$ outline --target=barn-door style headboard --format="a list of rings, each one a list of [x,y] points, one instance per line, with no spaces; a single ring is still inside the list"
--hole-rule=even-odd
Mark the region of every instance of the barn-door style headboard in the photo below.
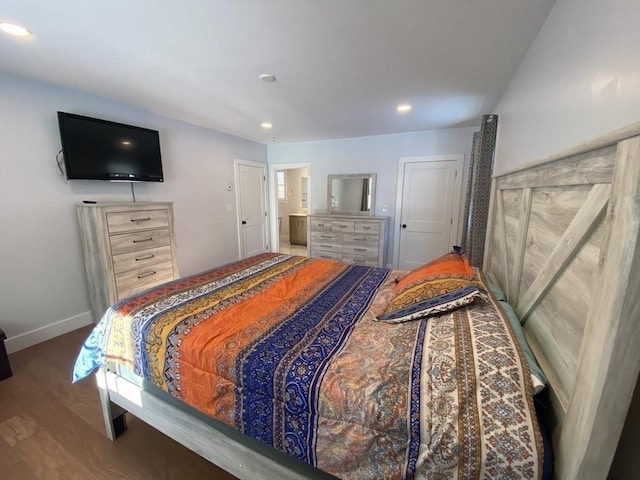
[[[522,320],[527,338],[538,360],[549,379],[554,410],[558,420],[553,436],[557,478],[566,479],[606,478],[614,455],[640,368],[640,122],[513,172],[494,177],[483,268],[503,289]]]

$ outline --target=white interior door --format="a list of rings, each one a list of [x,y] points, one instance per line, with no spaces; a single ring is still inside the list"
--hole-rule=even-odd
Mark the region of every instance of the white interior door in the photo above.
[[[460,202],[461,173],[463,162],[463,156],[449,156],[445,157],[415,157],[400,159],[396,223],[397,264],[399,269],[411,270],[451,250],[452,246],[455,241],[458,227],[458,213]]]
[[[267,192],[266,183],[267,165],[255,162],[240,160],[235,160],[235,175],[239,242],[240,258],[246,258],[269,250],[268,241],[268,222],[266,196]]]

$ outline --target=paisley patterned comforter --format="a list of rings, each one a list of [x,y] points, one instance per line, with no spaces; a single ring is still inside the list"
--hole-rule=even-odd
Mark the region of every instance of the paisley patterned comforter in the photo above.
[[[106,362],[118,363],[195,408],[263,442],[341,478],[358,479],[443,478],[540,478],[542,447],[532,401],[529,370],[507,322],[498,314],[491,297],[440,317],[388,325],[374,320],[390,299],[392,288],[401,272],[277,254],[264,254],[160,286],[112,306],[92,332],[76,361],[74,381],[84,377]]]

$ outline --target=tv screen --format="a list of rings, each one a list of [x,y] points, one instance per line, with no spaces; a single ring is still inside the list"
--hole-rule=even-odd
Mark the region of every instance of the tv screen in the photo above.
[[[67,179],[86,179],[95,180],[163,182],[163,175],[158,131],[58,111],[58,120]]]

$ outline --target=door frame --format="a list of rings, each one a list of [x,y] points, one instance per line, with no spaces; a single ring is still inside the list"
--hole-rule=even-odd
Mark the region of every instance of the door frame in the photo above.
[[[243,259],[243,244],[242,239],[240,207],[241,193],[240,189],[238,168],[240,165],[244,165],[263,169],[263,174],[266,177],[268,165],[267,163],[234,158],[234,180],[235,188],[236,210],[236,225],[238,244],[239,259]],[[266,249],[270,250],[269,244],[271,223],[270,219],[271,216],[269,211],[268,196],[269,187],[268,186],[268,179],[265,178],[264,184],[265,186],[263,199],[266,210],[266,226],[267,230],[266,241],[267,242]]]
[[[281,170],[297,169],[302,168],[307,168],[307,182],[308,186],[307,191],[307,213],[310,214],[311,210],[310,205],[312,205],[311,170],[311,162],[301,162],[297,163],[268,163],[269,172],[268,177],[268,189],[270,217],[270,236],[271,252],[279,252],[279,241],[277,220],[278,216],[277,190],[276,171]],[[307,222],[307,229],[309,229],[309,222]]]
[[[398,161],[397,186],[396,189],[396,203],[394,223],[393,250],[393,264],[397,269],[399,264],[400,244],[402,205],[405,165],[411,163],[420,163],[450,161],[456,161],[456,174],[454,188],[452,219],[452,223],[450,227],[450,237],[454,242],[458,243],[459,239],[460,216],[460,207],[462,200],[462,180],[464,176],[464,154],[448,154],[446,155],[436,155],[422,156],[400,157]],[[452,237],[451,232],[455,232]]]

